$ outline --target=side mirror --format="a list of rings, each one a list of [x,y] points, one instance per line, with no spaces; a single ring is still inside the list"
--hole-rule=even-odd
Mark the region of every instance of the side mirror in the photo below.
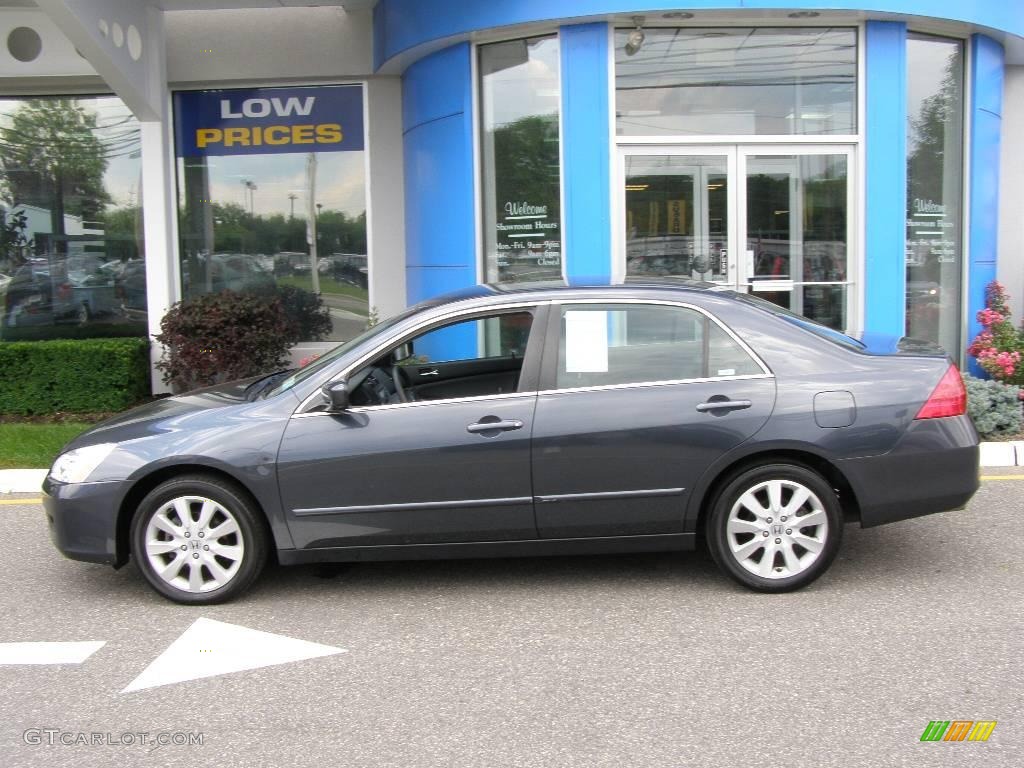
[[[349,409],[349,391],[347,381],[342,380],[327,383],[322,388],[322,395],[328,411],[333,412],[341,412]]]
[[[396,347],[392,354],[392,361],[396,364],[411,357],[413,354],[413,346],[411,341],[408,341]]]

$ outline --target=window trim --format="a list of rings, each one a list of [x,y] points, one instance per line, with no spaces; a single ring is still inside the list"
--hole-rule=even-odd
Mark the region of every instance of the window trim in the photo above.
[[[635,299],[595,298],[591,299],[569,299],[553,302],[549,309],[546,338],[540,375],[539,394],[569,393],[655,387],[681,384],[758,379],[775,379],[774,374],[759,355],[725,324],[709,311],[690,303],[660,299]],[[667,306],[692,310],[703,316],[710,323],[714,323],[745,351],[763,373],[729,376],[700,377],[679,379],[638,381],[629,383],[560,388],[556,386],[559,347],[561,343],[561,327],[562,309],[567,306],[588,305],[648,305]]]
[[[524,309],[533,313],[534,317],[526,352],[523,358],[523,371],[520,378],[520,387],[527,387],[520,392],[491,395],[480,395],[403,403],[393,403],[369,406],[356,406],[346,412],[357,413],[404,407],[443,404],[467,401],[517,397],[537,394],[548,316],[552,301],[536,301],[503,304],[486,308],[475,307],[449,311],[420,321],[414,326],[373,347],[339,372],[322,381],[311,393],[304,398],[290,418],[337,415],[323,411],[309,410],[319,405],[320,391],[326,384],[348,378],[371,360],[391,348],[399,345],[421,333],[438,328],[449,323],[489,317],[499,314],[513,314]]]

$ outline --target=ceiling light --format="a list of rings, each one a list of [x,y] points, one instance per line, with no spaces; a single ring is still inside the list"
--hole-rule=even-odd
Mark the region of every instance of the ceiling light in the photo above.
[[[633,21],[635,27],[629,34],[624,49],[627,56],[633,56],[639,51],[645,39],[645,35],[642,28],[642,24],[644,20],[642,16],[634,16]]]
[[[816,11],[796,11],[788,14],[789,18],[797,19],[806,18],[815,18],[821,15]]]
[[[681,11],[675,11],[662,14],[662,17],[666,19],[681,19],[685,20],[694,18],[694,14],[689,12]]]

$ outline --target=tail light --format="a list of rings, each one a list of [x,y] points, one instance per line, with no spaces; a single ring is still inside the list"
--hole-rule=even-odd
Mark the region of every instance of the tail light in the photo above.
[[[966,390],[959,372],[955,364],[950,366],[918,413],[915,419],[927,419],[962,415],[966,413]]]

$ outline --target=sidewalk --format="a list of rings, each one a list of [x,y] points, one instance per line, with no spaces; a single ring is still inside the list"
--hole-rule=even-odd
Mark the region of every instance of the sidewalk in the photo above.
[[[1024,441],[1011,441],[1009,442],[981,442],[980,447],[980,467],[1005,467],[1024,466]],[[0,494],[19,493],[38,493],[48,470],[44,469],[18,469],[16,470],[0,470]]]

